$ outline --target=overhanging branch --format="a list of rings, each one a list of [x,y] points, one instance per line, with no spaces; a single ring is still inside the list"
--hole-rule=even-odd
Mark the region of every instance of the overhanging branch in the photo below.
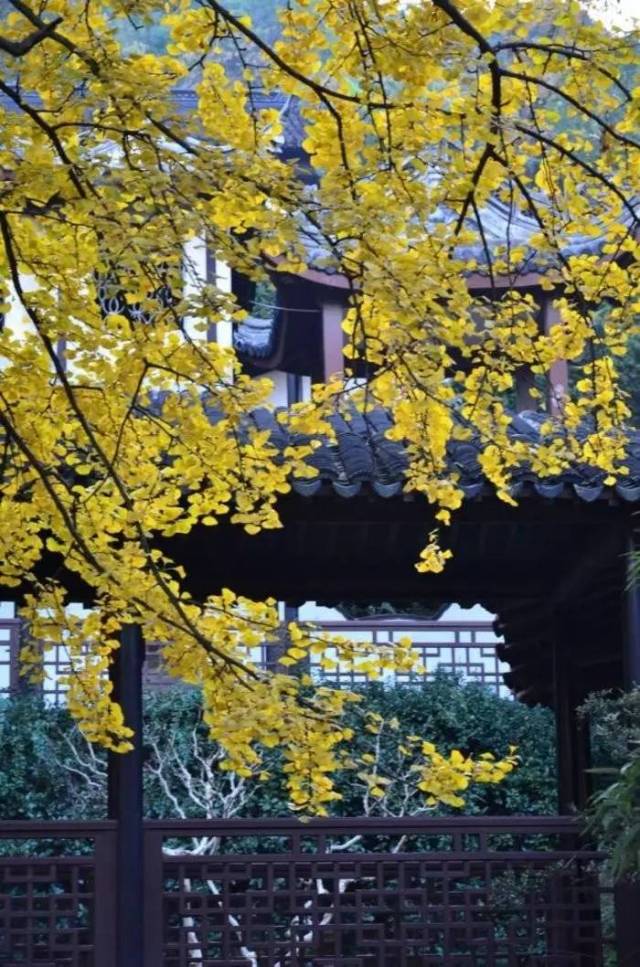
[[[49,22],[40,26],[21,41],[14,41],[0,36],[0,49],[16,58],[24,56],[50,36],[55,29],[62,23],[63,19],[60,15]]]

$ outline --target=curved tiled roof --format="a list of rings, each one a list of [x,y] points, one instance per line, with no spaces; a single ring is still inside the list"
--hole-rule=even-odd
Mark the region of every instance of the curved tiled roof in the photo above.
[[[498,258],[497,252],[507,246],[512,250],[521,248],[525,254],[518,260],[520,276],[526,271],[543,272],[551,267],[548,260],[541,259],[536,246],[532,241],[535,235],[540,233],[540,227],[533,213],[505,203],[496,197],[488,200],[476,215],[472,214],[467,218],[468,225],[474,229],[478,238],[477,243],[457,246],[456,256],[466,261],[473,259],[478,261],[478,271],[482,271],[487,265],[485,244],[492,259]],[[564,231],[558,243],[560,252],[554,257],[554,267],[559,266],[559,257],[568,258],[577,255],[598,254],[606,242],[604,227],[601,234],[589,235]],[[626,208],[620,223],[627,228],[637,227],[640,216],[640,208],[635,200],[630,205],[630,211]],[[541,214],[550,205],[547,199],[533,195],[533,200]],[[450,219],[457,219],[457,213],[451,212]]]
[[[492,198],[480,209],[479,216],[483,231],[479,232],[478,217],[471,212],[467,220],[468,225],[476,228],[478,243],[459,246],[457,253],[464,261],[475,260],[478,264],[477,272],[483,275],[486,269],[485,242],[493,260],[499,247],[507,245],[524,251],[524,257],[519,261],[521,277],[525,272],[539,273],[550,269],[549,264],[540,258],[531,238],[540,230],[533,214],[505,203],[497,198]],[[249,109],[274,108],[280,112],[282,121],[281,151],[285,154],[305,157],[302,145],[305,135],[304,124],[298,98],[278,92],[265,92],[256,88],[250,92]],[[326,244],[311,226],[303,224],[300,229],[306,248],[309,268],[321,273],[331,285],[340,272]],[[604,235],[563,234],[561,255],[565,258],[577,254],[592,254],[600,251],[604,242]],[[174,106],[180,112],[186,114],[197,110],[198,95],[195,90],[177,88],[172,93]],[[626,227],[637,226],[640,216],[640,205],[634,198],[625,210],[622,222]],[[455,220],[459,214],[451,209],[435,213],[434,223]],[[16,104],[5,94],[0,94],[0,107],[9,112],[17,111]],[[41,101],[36,94],[21,92],[20,96],[32,106],[38,107]],[[544,209],[544,199],[536,199],[536,203]]]
[[[507,205],[497,198],[490,198],[479,210],[477,214],[468,214],[465,225],[475,232],[478,241],[455,245],[455,257],[466,263],[475,262],[474,272],[489,279],[491,264],[504,260],[507,247],[512,251],[517,249],[522,252],[514,267],[516,281],[531,273],[539,276],[558,268],[560,260],[580,255],[597,255],[608,240],[603,226],[602,234],[589,235],[565,232],[553,257],[542,256],[535,242],[535,236],[540,233],[540,227],[532,213]],[[309,267],[326,276],[329,285],[332,277],[341,273],[328,246],[313,227],[303,224],[301,231]],[[637,230],[640,220],[640,203],[634,200],[619,222],[626,228]],[[452,223],[458,218],[458,212],[450,208],[435,211],[431,222],[433,226]],[[543,212],[547,204],[544,199],[535,198],[538,209]]]
[[[239,354],[255,359],[270,359],[275,351],[278,335],[282,319],[282,313],[278,312],[271,318],[261,318],[250,315],[234,326],[233,339],[234,348]]]
[[[368,490],[385,499],[400,495],[403,489],[407,459],[403,444],[386,438],[386,432],[392,425],[389,416],[383,410],[377,410],[365,416],[355,413],[348,418],[334,417],[332,421],[336,436],[335,442],[325,443],[316,450],[310,460],[320,473],[312,479],[293,479],[293,490],[302,496],[311,497],[329,489],[340,497],[350,498]],[[605,472],[586,466],[578,466],[557,477],[539,477],[526,467],[516,471],[511,492],[515,498],[534,494],[544,499],[576,498],[587,503],[597,500],[640,502],[640,431],[632,431],[627,463],[630,473],[613,486],[604,485]],[[491,495],[496,490],[485,478],[478,463],[478,447],[472,442],[452,442],[449,455],[451,466],[458,474],[466,499],[476,499]],[[301,441],[301,437],[288,434],[271,411],[260,410],[251,417],[257,427],[271,430],[273,442],[282,450],[289,444]],[[540,427],[546,418],[544,414],[526,411],[513,417],[511,428],[514,435],[534,443],[540,440]]]

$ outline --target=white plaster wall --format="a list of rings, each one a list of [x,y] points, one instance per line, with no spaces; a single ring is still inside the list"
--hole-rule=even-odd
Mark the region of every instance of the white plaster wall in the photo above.
[[[30,321],[22,304],[14,290],[13,286],[9,285],[9,292],[8,301],[10,307],[4,316],[3,326],[14,335],[18,337],[27,332],[31,325]],[[35,279],[31,276],[24,276],[21,280],[22,289],[26,292],[34,292],[37,288],[37,284]],[[6,358],[0,357],[0,368],[6,367],[7,363]]]
[[[286,407],[288,403],[287,380],[287,374],[280,370],[274,370],[264,374],[273,382],[273,389],[270,396],[269,401],[272,405],[279,407]]]
[[[344,616],[336,609],[318,605],[314,602],[306,602],[299,608],[299,619],[302,621],[340,621],[344,620]]]
[[[216,258],[215,261],[215,283],[218,289],[224,293],[232,293],[232,279],[231,268],[224,262]],[[231,348],[233,344],[233,324],[230,319],[226,321],[222,320],[216,324],[216,340],[222,347]]]
[[[475,605],[470,608],[464,608],[456,603],[450,605],[441,617],[441,621],[471,621],[492,622],[495,616],[480,605]]]
[[[202,237],[196,236],[185,243],[184,247],[182,271],[183,281],[183,290],[185,299],[194,298],[198,296],[207,281],[207,251],[206,240]],[[184,320],[184,327],[189,336],[194,339],[206,340],[206,332],[198,332],[195,327],[198,320],[188,316]]]

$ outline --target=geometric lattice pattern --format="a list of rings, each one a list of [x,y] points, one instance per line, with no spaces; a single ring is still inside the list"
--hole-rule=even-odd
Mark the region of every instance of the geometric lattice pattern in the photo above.
[[[351,819],[298,823],[286,820],[186,821],[146,821],[145,832],[145,967],[467,967],[604,967],[612,962],[604,957],[599,876],[602,854],[581,850],[575,824],[567,818],[449,818]],[[67,823],[59,833],[55,823],[0,823],[0,967],[117,967],[113,914],[115,823]],[[203,856],[203,842],[218,852]]]
[[[18,683],[18,663],[20,622],[15,619],[0,619],[0,697],[9,695],[16,687]]]
[[[93,861],[91,857],[58,858],[32,858],[12,857],[0,860],[0,966],[5,967],[91,967],[94,963],[93,929],[94,889]]]
[[[333,842],[327,829],[319,836],[293,834],[283,852],[259,853],[260,839],[246,841],[252,853],[226,853],[216,856],[176,856],[164,859],[163,967],[214,967],[238,965],[316,967],[421,967],[427,965],[458,967],[596,967],[604,964],[600,911],[600,892],[594,856],[578,855],[549,838],[523,853],[512,832],[494,826],[483,830],[479,820],[472,837],[458,837],[453,849],[443,849],[444,842],[428,844],[420,834],[413,835],[413,852],[392,852],[394,836],[388,826],[378,836],[385,849],[379,852],[340,852],[338,835]],[[375,838],[373,826],[366,825],[367,848]],[[350,838],[353,847],[361,849],[365,840]]]
[[[398,684],[422,684],[438,669],[461,676],[463,680],[476,682],[487,687],[497,694],[507,697],[511,694],[501,678],[510,668],[497,657],[496,646],[502,641],[494,632],[492,624],[488,622],[407,621],[362,619],[348,622],[316,622],[317,629],[342,634],[352,639],[387,645],[404,637],[410,638],[424,671],[409,675],[389,673],[388,679]],[[335,669],[322,670],[317,658],[312,660],[311,670],[315,677],[328,681],[351,685],[366,681],[366,677],[338,664]]]
[[[489,622],[464,622],[373,620],[364,619],[358,621],[316,622],[317,630],[340,633],[353,639],[387,645],[402,637],[411,638],[425,672],[408,675],[387,673],[386,680],[401,684],[419,684],[427,680],[437,668],[459,675],[466,681],[475,681],[503,696],[511,695],[501,676],[509,669],[496,655],[496,644],[500,642]],[[20,681],[18,664],[19,642],[19,620],[0,620],[0,693],[14,690]],[[43,657],[44,680],[42,690],[46,703],[54,705],[64,705],[66,698],[66,686],[61,685],[61,677],[70,673],[69,656],[65,644],[59,643],[47,650]],[[145,687],[156,689],[176,682],[168,677],[162,666],[160,649],[157,643],[148,642],[144,676]],[[318,656],[313,656],[310,669],[312,675],[327,682],[354,685],[365,682],[367,677],[339,664],[329,670],[320,667]],[[266,667],[270,662],[270,644],[256,647],[250,658]],[[327,657],[334,657],[330,648],[326,651]]]
[[[65,705],[67,686],[62,684],[61,677],[69,675],[71,668],[68,651],[65,645],[61,643],[57,643],[44,653],[43,660],[44,679],[42,683],[42,693],[47,704],[59,706]]]

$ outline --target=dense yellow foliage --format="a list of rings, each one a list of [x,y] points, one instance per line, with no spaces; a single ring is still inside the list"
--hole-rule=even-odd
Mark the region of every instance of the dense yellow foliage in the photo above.
[[[306,260],[301,233],[312,228],[351,287],[352,307],[345,324],[350,352],[378,365],[365,393],[346,393],[337,379],[290,418],[295,426],[317,435],[334,406],[387,406],[411,456],[407,485],[435,504],[443,527],[462,500],[455,473],[445,460],[448,441],[477,437],[483,471],[507,501],[512,470],[528,460],[540,475],[555,474],[579,459],[603,470],[611,483],[624,472],[626,406],[617,389],[616,363],[634,331],[639,298],[635,202],[640,193],[637,141],[640,90],[623,82],[634,56],[630,45],[584,18],[574,0],[292,0],[284,13],[284,35],[273,50],[263,48],[246,18],[235,19],[218,0],[115,0],[108,4],[84,0],[11,1],[0,25],[0,294],[5,308],[22,314],[24,326],[0,332],[0,425],[4,450],[0,483],[0,577],[5,585],[29,579],[44,550],[57,553],[95,590],[96,608],[86,620],[65,616],[61,588],[34,586],[28,609],[35,636],[64,637],[74,658],[70,705],[89,738],[124,749],[130,734],[103,678],[124,622],[139,622],[147,639],[166,641],[165,658],[173,674],[203,686],[207,720],[228,751],[228,766],[241,771],[259,755],[259,744],[284,744],[289,761],[292,802],[321,809],[333,796],[330,773],[340,766],[348,736],[338,725],[346,693],[310,687],[304,676],[262,675],[247,660],[248,649],[278,632],[275,604],[243,601],[228,591],[198,603],[184,592],[181,572],[157,548],[157,538],[186,533],[198,522],[213,526],[225,515],[251,533],[279,526],[277,504],[292,472],[304,476],[313,444],[292,447],[279,463],[267,433],[240,433],[247,412],[267,401],[269,382],[244,377],[230,351],[205,340],[209,327],[239,311],[213,281],[182,287],[181,253],[187,240],[203,236],[220,260],[255,278],[265,270],[300,272]],[[572,398],[550,416],[536,451],[509,436],[505,396],[525,363],[543,380],[560,356],[583,367]],[[486,243],[480,214],[490,197],[533,220],[535,259],[554,295],[561,322],[548,332],[540,331],[535,302],[516,286],[532,254],[505,241],[478,258],[464,257],[465,245]],[[300,97],[307,126],[305,146],[319,183],[310,188],[276,152],[281,120],[274,110],[252,110],[248,88],[259,85]],[[430,798],[450,800],[469,778],[489,774],[495,765],[443,759],[427,748],[421,787]],[[164,15],[173,35],[166,56],[122,54],[115,26],[126,15],[141,19]],[[97,276],[115,278],[131,300],[155,314],[152,323],[132,323],[119,313],[102,317],[96,301]],[[177,111],[169,92],[201,64],[196,116]],[[500,302],[472,295],[465,278],[476,271],[502,287]],[[239,77],[225,72],[225,46],[235,39],[252,65]],[[446,553],[433,533],[418,566],[432,571],[446,566]],[[319,644],[306,630],[292,628],[294,663]],[[566,239],[603,237],[596,254],[566,254]],[[182,298],[160,311],[153,293],[167,284]],[[374,673],[380,661],[366,648],[356,657]],[[602,299],[612,299],[605,326],[594,323]],[[406,668],[407,648],[382,660]],[[39,656],[27,648],[36,675]]]

